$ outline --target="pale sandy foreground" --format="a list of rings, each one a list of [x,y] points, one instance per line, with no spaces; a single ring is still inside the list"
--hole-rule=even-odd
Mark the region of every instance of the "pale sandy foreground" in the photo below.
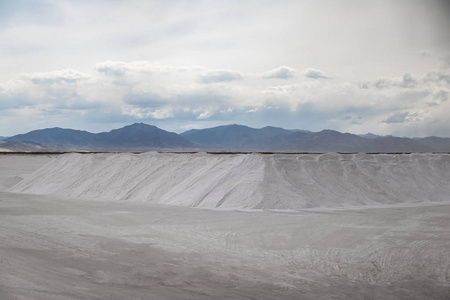
[[[65,196],[36,195],[0,192],[0,299],[446,299],[450,298],[450,206],[442,193],[433,196],[434,202],[410,203],[406,201],[401,205],[373,208],[365,202],[366,209],[333,208],[307,209],[295,211],[252,210],[248,211],[205,209],[161,205],[153,201],[147,202],[100,198],[69,198]],[[8,167],[19,182],[23,172],[31,171],[16,161],[17,171],[0,156],[2,168]],[[6,188],[13,185],[5,171],[0,174]],[[33,175],[22,181],[24,183],[39,180]],[[20,159],[25,164],[33,161],[39,167],[34,159]],[[47,161],[40,157],[42,165]]]

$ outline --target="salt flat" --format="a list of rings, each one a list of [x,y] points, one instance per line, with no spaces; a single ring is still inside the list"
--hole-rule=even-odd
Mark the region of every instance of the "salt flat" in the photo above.
[[[142,201],[138,198],[109,198],[82,194],[77,197],[0,192],[0,299],[347,299],[448,299],[450,294],[450,205],[444,199],[433,196],[436,201],[410,202],[382,208],[374,208],[367,202],[365,208],[349,209],[340,205],[321,210],[309,209],[279,211],[267,210],[205,209],[163,205],[155,201]],[[36,177],[55,163],[59,166],[66,158],[60,157],[24,179],[18,186],[38,189]],[[216,161],[216,165],[223,171],[228,170]],[[81,158],[96,161],[95,157],[84,156]],[[40,191],[49,191],[52,185],[48,185]],[[439,165],[433,155],[433,166]],[[110,176],[121,176],[119,171]],[[60,183],[55,180],[57,192]]]
[[[11,187],[21,181],[25,175],[29,174],[56,158],[56,155],[39,155],[23,154],[19,155],[11,154],[0,154],[0,191]]]

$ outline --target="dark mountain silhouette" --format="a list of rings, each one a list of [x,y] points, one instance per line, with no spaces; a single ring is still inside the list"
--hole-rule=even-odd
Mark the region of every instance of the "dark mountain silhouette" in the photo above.
[[[373,139],[380,137],[381,137],[383,136],[373,134],[371,133],[366,133],[368,134],[363,134],[357,135],[364,138]]]
[[[320,132],[297,132],[285,137],[282,141],[283,147],[287,148],[291,151],[300,150],[298,151],[315,152],[368,152],[371,145],[371,141],[353,134],[345,133],[341,133],[337,131],[329,130],[324,130]]]
[[[228,125],[205,129],[197,130],[190,130],[180,134],[180,135],[186,139],[201,145],[212,150],[227,151],[269,151],[274,150],[270,145],[274,143],[276,139],[292,134],[291,131],[275,127],[265,127],[261,129],[256,129],[241,125],[233,124],[232,125]]]
[[[25,134],[20,134],[6,139],[6,141],[31,142],[40,144],[48,147],[60,149],[88,149],[99,146],[100,144],[95,134],[84,131],[69,129],[64,129],[56,127],[54,128],[42,129],[29,132]]]
[[[109,132],[100,133],[96,135],[102,143],[111,147],[124,148],[122,149],[131,148],[154,148],[167,149],[190,148],[195,147],[195,144],[187,140],[175,133],[166,131],[154,126],[141,123],[135,123],[135,124],[123,127],[123,128],[113,130]]]
[[[222,126],[199,130],[191,130],[181,134],[184,138],[205,146],[210,149],[221,151],[269,151],[292,152],[429,152],[434,150],[433,148],[422,144],[411,139],[392,137],[377,137],[371,136],[367,138],[348,133],[341,133],[337,131],[329,130],[324,130],[320,132],[313,132],[297,130],[286,130],[281,128],[271,127],[265,127],[261,129],[256,129],[245,126],[232,124],[232,125]]]
[[[56,128],[52,128],[32,131],[28,133],[17,135],[7,139],[7,141],[16,141],[37,143],[48,147],[60,149],[87,150],[129,151],[144,151],[154,149],[168,149],[191,148],[196,147],[193,143],[188,141],[174,133],[163,130],[154,126],[138,123],[108,132],[106,132],[96,134],[78,130]]]
[[[376,152],[432,152],[436,151],[436,149],[420,143],[412,139],[408,138],[403,138],[391,136],[384,136],[386,137],[381,137],[373,139],[373,151]]]
[[[141,123],[137,123],[122,128],[96,134],[85,131],[57,128],[42,129],[4,139],[0,148],[7,149],[23,149],[19,151],[37,151],[41,149],[79,150],[88,151],[147,151],[151,150],[196,151],[212,151],[249,152],[253,151],[266,152],[423,152],[450,151],[450,138],[440,138],[434,137],[410,139],[391,136],[377,136],[372,134],[358,135],[330,130],[315,132],[300,130],[289,130],[270,126],[258,129],[235,124],[197,130],[190,130],[180,134],[166,131],[154,126]],[[23,144],[10,144],[14,142]]]
[[[438,151],[446,152],[450,152],[450,138],[444,138],[432,136],[431,137],[419,138],[412,139],[424,145],[428,146],[437,150]]]

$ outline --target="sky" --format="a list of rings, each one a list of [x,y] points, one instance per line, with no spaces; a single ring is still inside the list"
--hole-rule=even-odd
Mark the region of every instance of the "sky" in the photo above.
[[[0,0],[0,136],[10,136],[41,128],[60,127],[98,132],[107,131],[137,122],[155,125],[163,129],[180,133],[187,130],[230,124],[240,124],[258,128],[269,126],[316,131],[329,129],[358,134],[369,133],[413,137],[433,136],[450,137],[450,0],[273,0],[217,0],[211,1],[183,0],[147,1],[93,0]]]

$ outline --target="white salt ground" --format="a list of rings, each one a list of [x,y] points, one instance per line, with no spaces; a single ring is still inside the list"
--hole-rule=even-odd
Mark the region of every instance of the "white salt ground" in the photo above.
[[[395,204],[439,203],[450,201],[450,154],[383,154],[379,155],[359,154],[316,154],[284,155],[280,154],[268,155],[252,154],[234,155],[148,153],[144,154],[65,154],[43,167],[8,191],[37,194],[49,194],[85,198],[110,199],[209,208],[291,209],[295,210],[309,208],[379,206]]]
[[[450,299],[450,205],[445,198],[448,187],[448,155],[326,155],[271,156],[253,155],[223,156],[200,154],[191,155],[159,154],[153,153],[141,155],[123,154],[77,155],[63,155],[55,159],[32,156],[0,157],[0,183],[11,176],[25,178],[12,189],[34,192],[64,194],[75,197],[0,192],[0,300],[139,299],[368,299]],[[159,197],[177,205],[196,205],[202,209],[157,204]],[[402,197],[409,196],[408,187],[418,194],[412,201]],[[337,203],[340,207],[320,207],[320,199],[328,206]],[[302,199],[295,206],[281,209],[297,199]],[[358,202],[352,191],[362,195],[363,200]],[[317,184],[317,189],[308,188],[308,184]],[[365,209],[352,207],[364,203]],[[373,191],[364,198],[365,191]]]
[[[39,168],[56,158],[56,155],[44,155],[22,154],[0,154],[0,191],[5,190],[13,186],[22,180],[27,176],[35,171]]]

